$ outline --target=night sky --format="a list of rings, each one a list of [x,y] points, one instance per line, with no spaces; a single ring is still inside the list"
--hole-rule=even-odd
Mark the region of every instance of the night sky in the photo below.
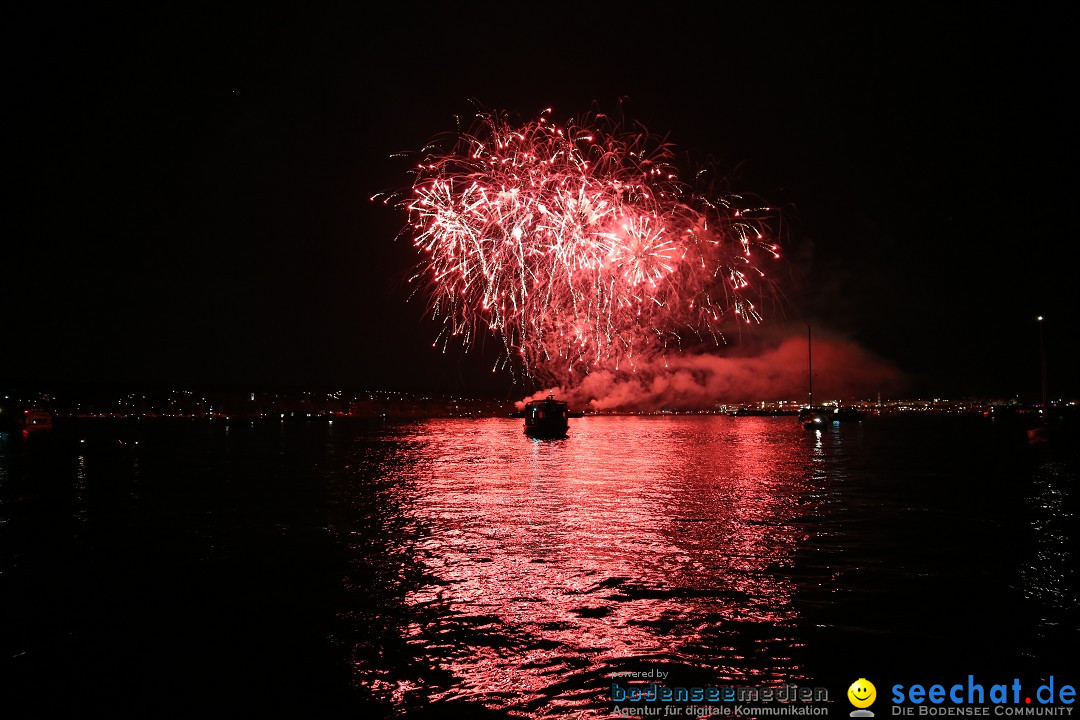
[[[790,303],[773,327],[805,328],[806,322],[849,339],[904,371],[910,395],[1037,396],[1039,388],[1039,314],[1043,315],[1052,395],[1077,395],[1080,352],[1074,297],[1073,116],[1066,111],[1074,85],[1068,22],[1047,12],[977,5],[945,11],[933,4],[885,11],[872,4],[726,4],[661,3],[645,6],[537,3],[420,5],[387,3],[376,17],[354,3],[323,11],[174,7],[168,10],[43,9],[10,14],[5,25],[7,224],[0,270],[6,302],[0,383],[50,384],[93,383],[381,388],[521,396],[508,374],[491,374],[493,348],[444,355],[431,347],[437,329],[401,284],[415,254],[407,240],[395,239],[405,215],[368,198],[409,185],[408,161],[391,154],[416,149],[483,105],[531,118],[548,106],[556,118],[617,109],[670,140],[687,157],[725,169],[733,189],[758,194],[784,210],[785,260],[774,272]]]

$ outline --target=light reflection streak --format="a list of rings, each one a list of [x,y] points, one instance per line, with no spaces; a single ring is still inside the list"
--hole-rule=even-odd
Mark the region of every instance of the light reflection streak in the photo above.
[[[807,484],[808,448],[795,424],[767,418],[680,424],[677,420],[587,417],[577,420],[567,441],[535,442],[523,437],[517,421],[433,421],[418,429],[418,442],[380,463],[385,499],[396,504],[386,534],[397,537],[407,527],[414,538],[386,550],[403,564],[402,600],[413,620],[400,629],[405,645],[436,672],[422,682],[394,682],[373,663],[357,663],[357,680],[392,702],[406,702],[409,693],[420,693],[423,703],[467,699],[514,711],[543,706],[545,712],[603,707],[610,671],[645,662],[709,671],[716,680],[748,680],[768,684],[800,678],[791,582],[783,575],[803,534],[790,523]]]
[[[1044,605],[1044,633],[1056,624],[1055,619],[1063,609],[1076,607],[1079,599],[1074,593],[1075,583],[1070,570],[1074,565],[1070,550],[1070,531],[1074,518],[1068,510],[1069,474],[1060,463],[1048,459],[1037,467],[1026,500],[1032,533],[1037,540],[1035,551],[1020,571],[1024,595]]]

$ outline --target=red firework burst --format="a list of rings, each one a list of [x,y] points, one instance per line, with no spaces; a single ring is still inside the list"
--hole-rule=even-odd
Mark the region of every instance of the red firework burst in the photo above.
[[[499,337],[503,351],[495,367],[508,367],[540,380],[568,384],[597,369],[633,369],[638,359],[705,342],[724,344],[723,326],[732,320],[759,323],[763,318],[754,302],[775,292],[756,260],[779,258],[779,248],[767,223],[776,216],[770,208],[750,206],[738,195],[709,195],[682,181],[673,163],[673,147],[638,127],[629,131],[603,114],[594,113],[558,125],[547,110],[533,121],[513,125],[502,113],[481,112],[473,129],[441,137],[424,150],[410,191],[396,201],[409,215],[405,229],[422,257],[411,280],[423,292],[431,314],[443,323],[435,345],[458,339],[467,350],[483,332]]]

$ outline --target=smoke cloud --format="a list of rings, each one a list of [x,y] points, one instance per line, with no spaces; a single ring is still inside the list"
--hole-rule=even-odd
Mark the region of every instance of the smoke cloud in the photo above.
[[[722,404],[788,400],[806,402],[808,390],[807,336],[791,335],[776,344],[761,348],[755,354],[722,356],[714,353],[686,354],[673,353],[638,363],[635,371],[602,371],[591,373],[576,387],[557,387],[543,390],[518,402],[519,409],[529,400],[546,397],[551,392],[570,403],[572,409],[598,412],[680,410],[708,410]],[[886,396],[901,390],[905,382],[904,375],[898,368],[848,339],[827,336],[819,339],[816,330],[813,342],[813,386],[815,403],[874,398],[879,392]]]

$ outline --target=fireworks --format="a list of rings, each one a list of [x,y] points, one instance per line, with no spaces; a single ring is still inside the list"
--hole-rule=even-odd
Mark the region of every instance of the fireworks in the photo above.
[[[459,342],[468,350],[486,333],[501,341],[501,354],[494,369],[509,368],[536,379],[568,384],[597,369],[632,370],[640,359],[703,342],[724,343],[723,326],[733,320],[756,324],[763,317],[753,301],[771,293],[771,286],[757,260],[780,257],[766,222],[773,214],[770,208],[747,206],[739,195],[711,196],[682,181],[673,163],[673,147],[640,128],[629,130],[598,112],[559,125],[546,110],[537,119],[518,126],[499,113],[481,113],[473,130],[447,136],[447,148],[434,143],[423,151],[411,190],[397,202],[409,215],[405,230],[422,258],[410,280],[425,297],[429,312],[443,324],[434,345]]]

